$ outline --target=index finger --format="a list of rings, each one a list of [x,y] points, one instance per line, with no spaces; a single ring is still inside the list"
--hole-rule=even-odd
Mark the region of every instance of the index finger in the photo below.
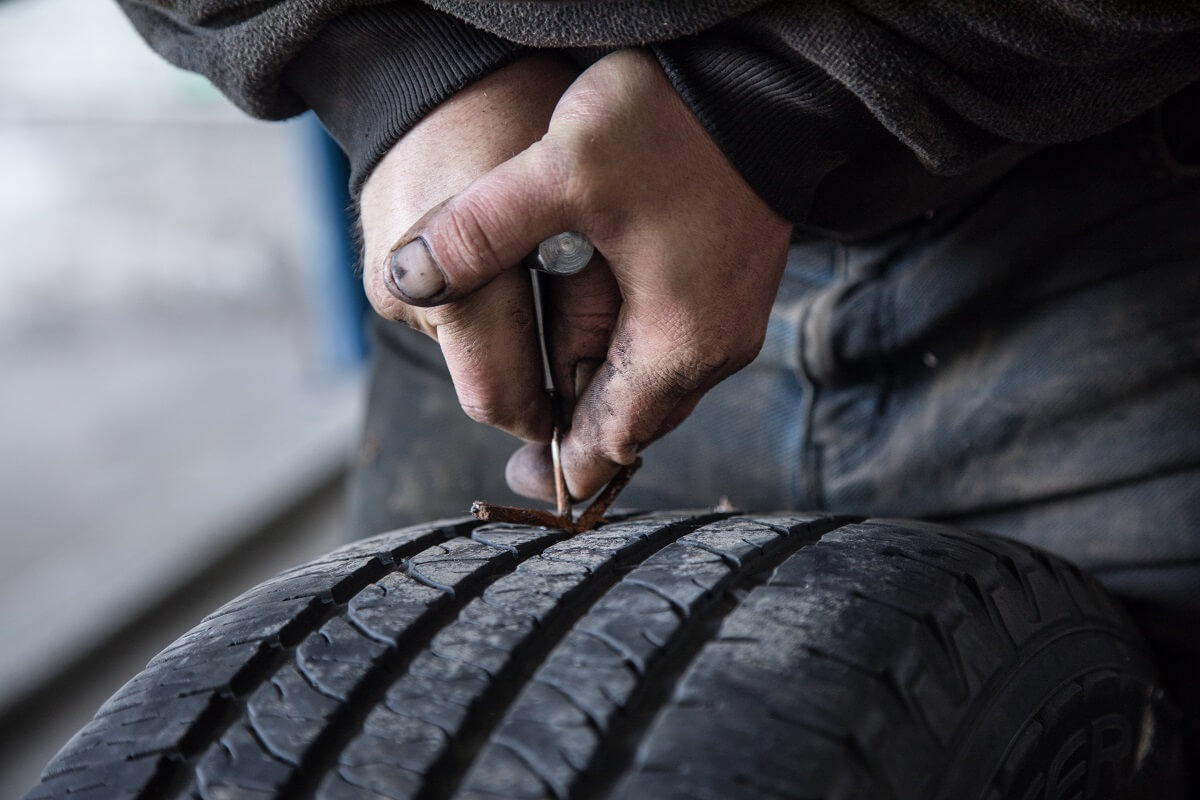
[[[461,300],[425,309],[426,321],[434,326],[462,408],[473,420],[498,428],[527,441],[549,442],[551,426],[551,411],[548,397],[542,389],[542,372],[528,271],[519,269],[504,272],[487,285]]]
[[[630,320],[626,306],[605,360],[576,404],[570,430],[563,444],[562,455],[571,492],[574,497],[587,497],[599,490],[620,466],[632,464],[641,449],[686,418],[705,392],[749,362],[758,348],[738,341],[723,341],[705,330],[676,326],[661,318],[653,323],[654,331],[639,330],[638,320]]]

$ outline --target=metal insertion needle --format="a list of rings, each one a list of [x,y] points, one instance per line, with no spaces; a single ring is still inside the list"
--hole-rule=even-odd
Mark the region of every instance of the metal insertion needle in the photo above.
[[[556,388],[548,352],[546,317],[546,299],[543,285],[544,273],[536,269],[531,269],[531,282],[539,348],[543,373],[543,389],[549,398],[552,410],[552,434],[550,446],[554,476],[557,512],[561,516],[570,516],[572,512],[570,495],[567,491],[561,460],[561,442],[564,425],[562,406]]]
[[[557,513],[475,502],[471,510],[476,517],[485,521],[543,525],[560,528],[571,533],[586,532],[602,522],[605,512],[641,464],[641,459],[621,469],[577,520],[573,516],[572,501],[566,486],[561,457],[561,444],[566,425],[550,362],[547,321],[549,311],[547,287],[544,283],[550,275],[564,277],[576,274],[587,266],[594,254],[593,244],[581,233],[568,231],[549,237],[527,261],[531,271],[531,282],[540,355],[543,372],[543,388],[551,401],[553,420],[551,454],[555,485]]]
[[[550,364],[546,320],[546,293],[543,284],[545,274],[563,277],[576,274],[586,267],[594,255],[594,247],[585,235],[570,230],[547,238],[539,246],[530,272],[545,390],[551,400],[553,419],[551,453],[555,484],[557,510],[560,516],[570,516],[572,512],[570,496],[566,486],[561,460],[561,440],[565,425],[562,406],[556,388]]]
[[[552,406],[553,424],[551,443],[551,453],[555,484],[557,510],[560,516],[570,516],[572,512],[570,496],[566,486],[561,460],[561,439],[566,426],[550,363],[546,320],[547,312],[547,293],[543,284],[546,274],[564,277],[576,274],[586,267],[594,255],[594,247],[585,235],[571,230],[554,235],[540,243],[531,265],[531,280],[545,391],[549,397]]]

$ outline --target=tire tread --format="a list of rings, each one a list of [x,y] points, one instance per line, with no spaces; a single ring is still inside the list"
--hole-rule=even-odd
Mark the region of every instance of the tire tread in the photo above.
[[[56,756],[25,800],[107,798],[468,800],[503,797],[597,800],[601,798],[951,798],[972,753],[989,744],[987,715],[1026,661],[1061,640],[1088,642],[1096,662],[1051,691],[1018,726],[984,796],[1002,796],[1032,780],[1021,756],[1054,746],[1056,732],[1091,697],[1113,689],[1133,698],[1158,691],[1132,623],[1096,583],[1078,569],[1021,544],[933,525],[788,513],[761,515],[680,512],[625,518],[583,535],[451,519],[378,536],[285,572],[229,602],[152,659]],[[804,691],[777,691],[799,681]]]

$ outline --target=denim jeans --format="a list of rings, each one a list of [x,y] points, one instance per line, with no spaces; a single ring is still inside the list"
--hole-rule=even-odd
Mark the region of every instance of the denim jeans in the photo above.
[[[937,520],[1007,535],[1052,550],[1091,570],[1126,600],[1147,630],[1178,664],[1200,664],[1192,632],[1200,622],[1200,164],[1184,162],[1168,145],[1161,108],[1099,138],[1042,150],[978,195],[869,241],[847,244],[811,236],[794,244],[762,352],[751,365],[713,390],[680,428],[647,450],[643,469],[620,499],[627,508],[709,507],[723,498],[743,509],[813,509]],[[514,443],[464,419],[433,344],[383,325],[361,466],[353,486],[353,527],[361,535],[426,518],[463,513],[474,498],[513,501],[503,485],[503,464]]]

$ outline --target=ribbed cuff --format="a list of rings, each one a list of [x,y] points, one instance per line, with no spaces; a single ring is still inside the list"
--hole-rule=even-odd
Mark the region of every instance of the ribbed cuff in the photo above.
[[[351,161],[350,193],[355,197],[368,175],[389,148],[434,107],[471,83],[511,63],[529,50],[417,4],[394,4],[350,11],[331,22],[289,65],[284,77],[287,86],[307,102]]]
[[[744,179],[776,213],[796,224],[807,219],[820,180],[885,132],[858,99],[823,71],[783,49],[776,53],[773,43],[744,32],[735,21],[695,36],[653,45],[653,51],[674,87]]]

